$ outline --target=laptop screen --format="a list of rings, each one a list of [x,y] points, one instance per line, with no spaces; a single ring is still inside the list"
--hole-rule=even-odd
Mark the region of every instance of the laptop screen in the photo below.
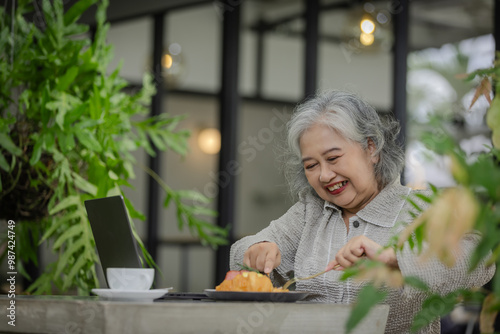
[[[85,205],[95,241],[103,272],[105,274],[107,268],[111,267],[124,268],[138,268],[142,267],[137,248],[136,242],[133,236],[132,231],[125,204],[122,196],[115,196],[106,198],[94,199],[85,201]]]

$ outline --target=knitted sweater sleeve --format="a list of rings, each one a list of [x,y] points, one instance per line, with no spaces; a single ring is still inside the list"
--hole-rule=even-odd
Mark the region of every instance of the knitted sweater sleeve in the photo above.
[[[230,268],[233,270],[240,270],[238,264],[243,262],[244,254],[249,247],[257,243],[264,242],[273,242],[277,244],[281,254],[281,263],[273,273],[273,278],[279,281],[286,276],[287,272],[294,269],[294,262],[296,253],[304,226],[305,216],[305,209],[306,205],[304,201],[299,201],[294,205],[282,216],[276,220],[272,221],[269,226],[254,235],[245,237],[239,240],[232,245],[230,253]],[[275,277],[278,275],[282,277]]]

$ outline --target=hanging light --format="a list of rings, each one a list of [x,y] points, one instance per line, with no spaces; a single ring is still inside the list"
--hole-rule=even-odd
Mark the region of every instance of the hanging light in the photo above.
[[[176,43],[171,43],[166,49],[163,54],[161,62],[162,64],[162,72],[163,76],[166,80],[167,85],[171,87],[178,86],[179,82],[185,71],[184,57],[183,59],[181,44]]]
[[[360,35],[360,41],[364,46],[368,46],[372,45],[375,39],[373,34],[366,33],[362,32]]]
[[[171,68],[173,64],[173,60],[171,55],[167,53],[164,53],[162,57],[161,64],[162,62],[162,67],[165,69],[169,69]]]
[[[221,136],[219,130],[214,128],[206,128],[201,130],[198,136],[198,144],[200,148],[204,153],[209,154],[216,154],[220,151],[221,145]]]
[[[373,1],[367,1],[362,5],[354,5],[347,14],[345,23],[342,29],[342,34],[343,46],[353,53],[384,51],[388,51],[392,45],[392,38],[391,17],[389,12],[384,9],[379,9]]]
[[[153,75],[160,80],[163,79],[168,88],[177,88],[182,83],[182,79],[185,77],[186,71],[186,66],[180,43],[172,43],[164,48],[160,61],[161,68],[153,68],[153,63],[152,56],[149,58],[146,64],[146,68],[153,72]]]
[[[372,18],[363,18],[360,23],[360,27],[362,32],[366,34],[372,34],[375,30],[375,24],[373,20],[370,19]]]

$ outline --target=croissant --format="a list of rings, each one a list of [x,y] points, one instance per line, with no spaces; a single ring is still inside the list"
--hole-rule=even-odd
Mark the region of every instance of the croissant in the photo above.
[[[234,291],[257,292],[287,292],[288,289],[285,290],[281,288],[274,288],[270,279],[268,276],[256,272],[248,271],[229,271],[226,275],[225,279],[220,285],[216,286],[216,291]]]

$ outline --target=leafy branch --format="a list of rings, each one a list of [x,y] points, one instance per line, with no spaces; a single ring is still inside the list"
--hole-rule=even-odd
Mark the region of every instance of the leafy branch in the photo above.
[[[155,89],[150,75],[144,75],[142,89],[133,93],[125,93],[128,83],[119,76],[121,64],[108,75],[108,65],[113,57],[112,46],[105,43],[109,25],[106,21],[107,0],[80,0],[64,13],[63,0],[43,0],[40,13],[30,0],[18,1],[14,16],[7,15],[4,8],[0,7],[0,132],[0,219],[15,219],[19,230],[19,272],[28,277],[22,263],[32,262],[37,265],[37,248],[44,245],[57,255],[57,260],[47,265],[42,274],[27,290],[33,293],[50,293],[54,287],[61,291],[76,288],[80,294],[85,294],[98,285],[95,268],[98,258],[83,202],[89,199],[123,194],[130,217],[145,220],[144,216],[123,193],[123,187],[130,187],[130,180],[135,178],[134,166],[138,165],[133,153],[141,149],[153,156],[158,151],[172,150],[182,155],[187,154],[189,132],[178,128],[181,117],[173,117],[166,114],[148,118],[148,107]],[[176,206],[179,228],[185,226],[205,244],[215,247],[226,243],[227,231],[205,221],[201,217],[213,217],[216,213],[204,207],[209,200],[195,191],[179,191],[171,189],[151,170],[146,171],[162,185],[167,197],[166,206],[171,202]],[[89,26],[77,23],[80,16],[91,6],[97,4],[95,38],[91,41],[87,36]],[[149,266],[156,266],[133,226],[134,234]],[[27,21],[28,13],[37,19],[33,22]]]
[[[203,207],[197,204],[188,205],[182,200],[189,200],[194,203],[208,204],[211,200],[196,191],[186,190],[178,191],[174,191],[162,180],[158,174],[146,166],[142,165],[142,167],[160,186],[166,192],[166,197],[164,203],[165,208],[169,207],[172,200],[177,208],[177,218],[179,231],[187,225],[192,234],[199,236],[202,243],[207,244],[215,248],[221,245],[227,244],[227,236],[229,227],[223,228],[204,221],[198,218],[198,215],[213,217],[217,216],[217,212],[213,210]]]
[[[478,77],[480,78],[471,106],[482,96],[490,103],[486,118],[486,122],[492,132],[492,147],[486,147],[486,151],[472,157],[466,154],[438,118],[431,118],[421,136],[422,141],[428,149],[450,160],[450,171],[456,183],[456,187],[440,190],[430,184],[433,193],[429,196],[418,194],[412,198],[408,198],[411,208],[409,214],[416,220],[397,236],[393,236],[385,247],[392,247],[397,251],[402,250],[406,244],[414,251],[424,257],[435,256],[443,263],[451,267],[455,261],[454,251],[465,234],[473,230],[480,232],[480,240],[469,260],[469,271],[474,270],[482,260],[487,266],[495,264],[498,268],[500,261],[500,113],[500,84],[498,80],[500,72],[500,62],[497,58],[492,68],[478,70],[466,76],[465,81],[471,81]],[[480,322],[481,332],[490,333],[494,331],[493,324],[500,307],[500,276],[496,273],[488,289],[457,289],[445,295],[433,293],[426,283],[415,277],[404,277],[402,281],[385,266],[374,261],[359,261],[353,267],[346,269],[342,277],[343,280],[365,278],[369,283],[361,290],[347,324],[347,332],[351,331],[362,319],[370,308],[384,300],[386,293],[384,286],[395,283],[401,287],[409,286],[419,290],[427,295],[421,310],[413,320],[413,333],[426,326],[438,317],[448,314],[459,303],[482,303]],[[492,80],[494,84],[495,96],[491,101]],[[440,305],[438,314],[435,305]]]

